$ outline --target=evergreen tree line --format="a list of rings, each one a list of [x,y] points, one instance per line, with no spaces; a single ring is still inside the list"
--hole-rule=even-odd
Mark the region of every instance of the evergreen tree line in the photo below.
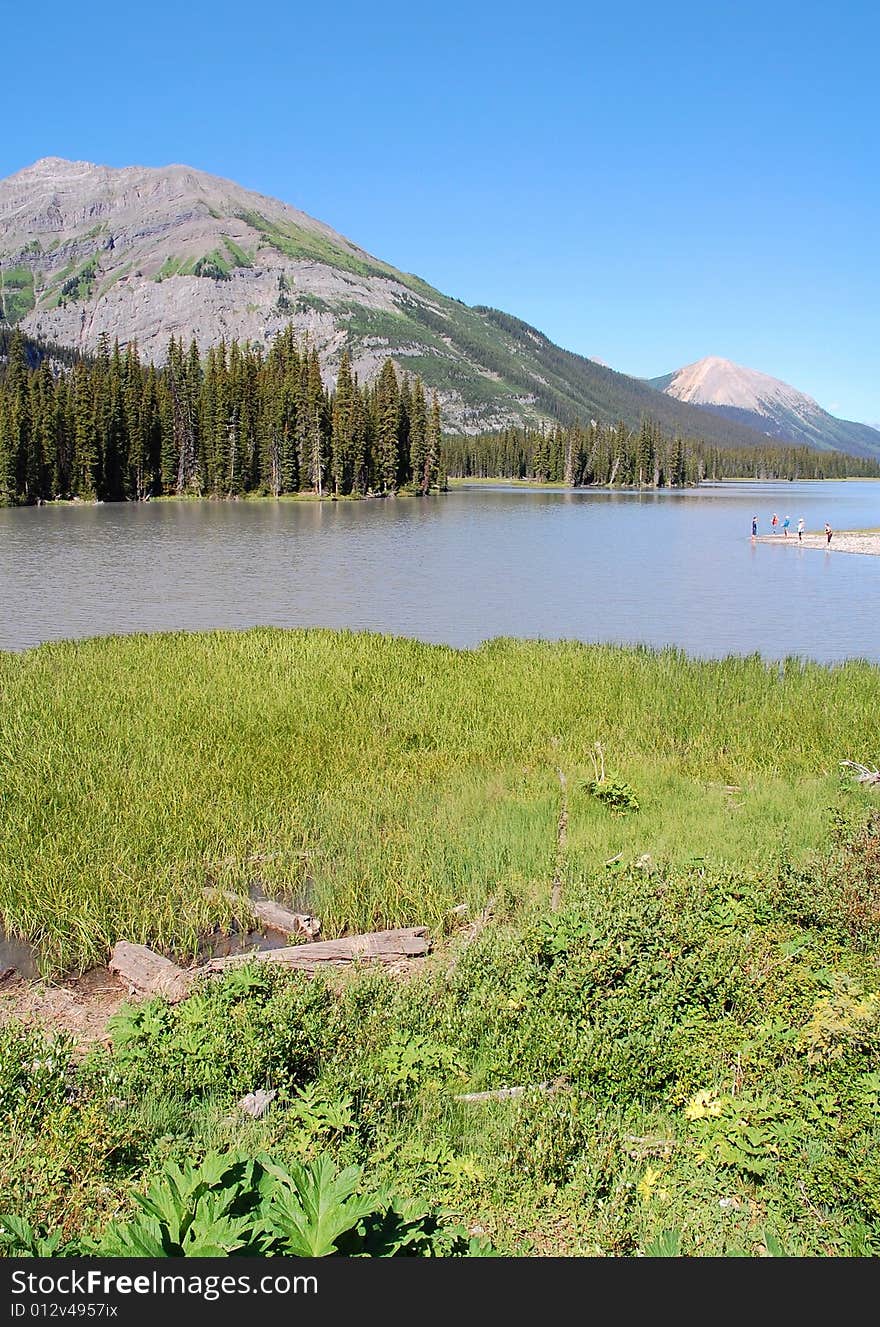
[[[851,477],[880,477],[880,461],[769,441],[760,447],[720,447],[702,440],[665,434],[656,422],[646,419],[638,429],[628,429],[623,423],[537,429],[509,428],[497,432],[467,437],[449,437],[444,440],[444,460],[448,475],[463,478],[510,478],[574,486],[685,487],[707,480],[738,479],[825,479]]]
[[[162,495],[234,497],[253,492],[276,496],[308,490],[323,496],[390,494],[407,487],[423,494],[442,486],[440,409],[436,396],[429,402],[420,378],[399,377],[389,358],[373,384],[359,384],[345,353],[333,392],[323,382],[316,349],[298,341],[289,326],[267,352],[250,344],[222,343],[202,356],[195,345],[171,339],[163,366],[141,363],[135,344],[123,350],[103,336],[95,356],[61,359],[15,331],[7,337],[0,387],[0,506],[64,498],[107,501],[144,500]]]

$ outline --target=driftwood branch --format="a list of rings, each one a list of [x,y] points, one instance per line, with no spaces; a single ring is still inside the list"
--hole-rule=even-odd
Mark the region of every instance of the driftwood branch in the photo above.
[[[252,961],[278,964],[309,972],[326,965],[343,966],[356,961],[376,961],[389,964],[408,958],[425,956],[431,948],[426,927],[395,929],[345,937],[340,939],[269,950],[238,954],[211,960],[198,970],[199,974],[219,973]]]
[[[313,941],[320,932],[321,924],[319,919],[310,914],[295,913],[271,900],[251,900],[251,906],[254,916],[268,929],[284,934],[302,935]]]
[[[129,992],[142,996],[164,996],[174,1004],[183,999],[190,993],[191,977],[189,973],[145,946],[120,940],[113,949],[108,967],[110,972],[118,976],[129,988]]]
[[[238,1103],[238,1108],[245,1114],[253,1118],[261,1118],[277,1095],[277,1089],[266,1090],[261,1088],[244,1096]]]
[[[678,1144],[676,1139],[655,1135],[642,1136],[627,1134],[624,1140],[629,1144],[628,1153],[630,1157],[635,1159],[653,1156],[661,1156],[668,1157]]]
[[[872,767],[850,760],[845,760],[840,762],[841,766],[855,771],[854,776],[857,782],[867,784],[880,784],[880,771],[877,767]]]

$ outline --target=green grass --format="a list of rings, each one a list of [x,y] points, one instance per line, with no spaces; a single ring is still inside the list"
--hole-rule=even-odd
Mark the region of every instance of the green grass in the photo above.
[[[375,260],[360,257],[339,246],[322,234],[300,227],[295,222],[274,223],[259,213],[246,210],[238,213],[239,218],[261,234],[266,242],[278,251],[293,259],[308,259],[361,276],[375,276],[399,279],[400,275],[394,268]]]
[[[296,313],[311,311],[324,312],[331,310],[331,305],[325,300],[318,296],[307,293],[295,293],[288,298]]]
[[[0,1166],[12,1215],[62,1239],[92,1237],[133,1213],[132,1193],[177,1164],[269,1153],[281,1167],[324,1154],[490,1238],[501,1253],[610,1256],[876,1256],[880,1251],[880,990],[880,810],[877,793],[840,777],[840,759],[877,760],[876,666],[764,663],[756,657],[702,663],[670,651],[499,640],[467,652],[365,633],[266,630],[110,638],[0,656],[0,910],[10,927],[40,942],[46,966],[92,962],[120,935],[182,953],[209,920],[203,885],[281,889],[325,916],[325,930],[424,920],[437,940],[434,954],[404,981],[369,968],[309,978],[266,965],[236,970],[173,1007],[160,1000],[123,1010],[111,1026],[113,1046],[79,1062],[65,1042],[0,1025]],[[623,814],[590,790],[598,741],[620,805],[639,806]],[[545,1083],[556,1087],[501,1101],[460,1102],[460,1094]],[[278,1094],[261,1120],[247,1119],[234,1104],[259,1086]],[[560,840],[561,772],[566,778],[567,833]],[[550,911],[552,882],[561,884],[560,909]]]
[[[238,267],[247,268],[252,267],[252,259],[229,236],[223,236],[225,252],[218,248],[200,256],[185,257],[176,255],[169,256],[154,277],[154,281],[159,282],[176,276],[202,275],[224,280],[230,276],[233,269]]]
[[[237,264],[219,249],[215,249],[181,268],[180,275],[189,274],[188,268],[194,275],[217,279],[228,279],[233,268]]]
[[[248,1160],[267,1152],[283,1167],[323,1153],[337,1166],[365,1166],[374,1183],[447,1214],[473,1233],[488,1233],[501,1253],[612,1256],[876,1256],[880,1251],[880,997],[876,962],[880,919],[880,814],[867,821],[855,802],[831,852],[803,873],[784,860],[765,861],[757,876],[714,870],[701,863],[672,871],[643,863],[568,879],[561,910],[549,915],[546,900],[499,893],[493,915],[474,931],[461,930],[404,982],[372,969],[309,978],[266,965],[241,969],[205,986],[176,1008],[157,1000],[122,1010],[111,1023],[112,1055],[99,1050],[79,1065],[64,1042],[47,1043],[31,1030],[0,1027],[0,1161],[7,1197],[0,1201],[0,1245],[7,1211],[45,1233],[91,1239],[133,1211],[132,1193],[176,1165],[196,1164],[212,1153]],[[248,1120],[234,1104],[258,1085],[277,1093],[265,1117]],[[460,1101],[460,1094],[553,1083],[508,1100]]]
[[[185,260],[182,256],[170,255],[164,262],[162,266],[154,277],[154,281],[159,282],[179,274]]]
[[[246,268],[252,267],[252,260],[245,251],[228,236],[224,236],[224,242],[227,249],[233,260],[233,265]]]
[[[40,297],[40,305],[45,308],[53,308],[62,303],[86,300],[90,298],[99,274],[99,260],[94,255],[77,266],[73,261],[69,262],[62,271],[55,275]]]
[[[133,262],[129,262],[123,265],[106,280],[98,292],[98,298],[103,298],[116,283],[130,272],[134,266]]]
[[[201,891],[209,880],[242,890],[253,880],[307,904],[325,918],[325,932],[423,922],[442,930],[451,906],[507,891],[544,896],[554,868],[560,768],[570,785],[567,878],[579,878],[614,857],[686,864],[700,859],[739,870],[756,870],[786,849],[799,859],[821,844],[839,785],[839,760],[877,758],[877,669],[868,663],[767,665],[755,658],[698,663],[675,652],[498,641],[471,652],[364,634],[260,629],[244,633],[175,634],[46,645],[22,655],[0,655],[0,912],[10,930],[37,943],[46,971],[101,961],[120,936],[186,955],[211,917]],[[642,805],[638,815],[617,817],[587,792],[595,742],[602,742],[608,771],[630,783]]]

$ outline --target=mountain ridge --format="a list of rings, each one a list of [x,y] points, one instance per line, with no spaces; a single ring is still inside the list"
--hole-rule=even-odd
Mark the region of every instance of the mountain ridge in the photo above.
[[[368,253],[331,227],[289,204],[178,162],[168,167],[112,167],[48,156],[0,182],[0,317],[41,340],[90,352],[103,334],[123,345],[135,340],[143,356],[161,363],[171,336],[196,341],[202,351],[224,338],[267,345],[290,323],[318,349],[324,373],[332,383],[345,349],[359,378],[372,379],[388,357],[439,394],[447,429],[467,434],[550,421],[619,420],[634,428],[649,414],[666,430],[724,446],[761,446],[764,433],[655,391],[652,386],[555,345],[548,337],[515,316],[482,306],[468,306]]]
[[[825,450],[841,450],[854,455],[880,456],[880,431],[858,422],[840,419],[826,411],[811,396],[770,375],[717,356],[709,356],[672,372],[645,381],[665,395],[765,433],[769,437]]]

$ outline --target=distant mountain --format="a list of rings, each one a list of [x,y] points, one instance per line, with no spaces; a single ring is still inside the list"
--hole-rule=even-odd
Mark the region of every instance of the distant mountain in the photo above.
[[[691,365],[657,378],[647,380],[651,386],[679,401],[694,405],[783,441],[798,443],[825,450],[839,450],[852,455],[880,457],[880,431],[863,424],[839,419],[826,412],[815,400],[780,380],[721,358],[707,357]]]
[[[49,157],[0,182],[0,319],[55,345],[93,351],[102,332],[124,345],[136,340],[143,355],[161,361],[171,336],[196,340],[202,350],[224,338],[267,344],[290,322],[318,348],[325,376],[332,382],[345,347],[361,380],[373,377],[387,356],[439,393],[447,429],[469,433],[546,420],[623,422],[634,428],[648,414],[667,432],[702,438],[719,445],[759,446],[765,438],[736,420],[721,418],[654,391],[650,385],[558,347],[530,325],[497,310],[467,306],[373,256],[321,222],[287,204],[186,166],[112,168]]]

